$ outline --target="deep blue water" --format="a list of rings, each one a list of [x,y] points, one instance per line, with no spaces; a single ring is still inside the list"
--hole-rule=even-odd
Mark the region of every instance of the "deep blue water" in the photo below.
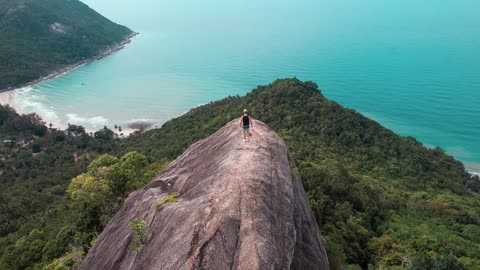
[[[16,92],[16,100],[24,110],[40,112],[50,121],[58,124],[75,123],[97,129],[105,125],[122,124],[138,119],[148,119],[160,124],[186,111],[191,107],[234,94],[244,94],[259,84],[267,84],[278,78],[295,76],[303,80],[312,80],[317,82],[325,96],[360,112],[402,135],[413,136],[429,146],[440,146],[460,160],[464,161],[471,170],[480,171],[480,12],[480,0],[402,1],[368,0],[313,1],[257,0],[231,1],[209,0],[198,1],[130,0],[83,0],[90,6],[111,19],[141,33],[126,49],[108,58],[82,67],[62,77]]]

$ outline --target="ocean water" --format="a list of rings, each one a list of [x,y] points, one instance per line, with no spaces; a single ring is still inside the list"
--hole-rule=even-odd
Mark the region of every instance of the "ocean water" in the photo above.
[[[124,126],[133,121],[142,120],[152,121],[159,125],[195,106],[231,95],[244,94],[256,86],[269,83],[278,78],[297,76],[299,79],[316,81],[325,96],[360,112],[402,135],[414,136],[428,146],[439,146],[466,164],[471,171],[480,171],[480,12],[480,1],[472,0],[412,1],[358,0],[291,0],[171,1],[157,0],[83,0],[90,6],[114,21],[123,24],[140,33],[127,48],[103,60],[91,63],[56,79],[16,91],[15,98],[22,110],[38,112],[55,125],[80,124],[92,129],[118,124]]]

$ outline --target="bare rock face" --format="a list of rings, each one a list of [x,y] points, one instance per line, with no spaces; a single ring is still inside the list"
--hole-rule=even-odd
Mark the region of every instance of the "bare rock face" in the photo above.
[[[300,179],[291,173],[287,147],[284,141],[265,124],[256,120],[253,135],[248,142],[243,142],[238,122],[234,120],[208,138],[192,145],[159,176],[142,189],[131,194],[117,214],[102,233],[79,268],[80,270],[107,269],[237,269],[241,270],[260,269],[330,269],[321,235],[310,208]],[[130,249],[134,236],[128,222],[136,218],[146,221],[147,239],[139,251]],[[158,211],[155,206],[158,201],[174,191],[179,194],[176,202],[165,203]]]
[[[49,26],[50,31],[61,34],[66,34],[68,30],[68,27],[60,23],[56,22]]]

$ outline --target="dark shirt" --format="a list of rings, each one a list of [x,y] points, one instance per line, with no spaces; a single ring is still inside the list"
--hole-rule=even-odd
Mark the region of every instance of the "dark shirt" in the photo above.
[[[247,116],[243,116],[242,120],[243,122],[243,126],[249,126],[250,124],[250,120],[248,114]]]

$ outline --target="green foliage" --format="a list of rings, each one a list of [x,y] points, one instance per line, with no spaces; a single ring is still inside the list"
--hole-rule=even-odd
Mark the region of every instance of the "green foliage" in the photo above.
[[[119,159],[106,153],[100,156],[85,167],[86,172],[78,175],[72,179],[66,190],[69,200],[57,202],[52,212],[48,211],[45,219],[38,217],[32,217],[38,224],[31,224],[32,227],[44,227],[41,232],[35,229],[27,236],[23,236],[7,247],[2,256],[0,269],[22,269],[33,266],[39,267],[43,265],[49,269],[74,269],[83,253],[79,252],[90,248],[98,235],[120,207],[125,196],[150,180],[157,171],[148,166],[145,156],[135,152],[128,152]],[[145,241],[138,226],[135,227],[139,243]],[[116,185],[115,178],[121,179],[123,185]],[[19,255],[23,256],[20,261],[16,259]],[[10,235],[14,240],[16,235]]]
[[[74,226],[70,225],[66,225],[60,229],[54,239],[50,240],[45,246],[42,252],[44,260],[49,261],[56,258],[62,257],[67,251],[72,242],[74,242],[76,232]]]
[[[347,270],[362,270],[362,268],[358,265],[348,265],[347,268]]]
[[[86,135],[85,128],[81,126],[74,125],[68,124],[68,126],[66,130],[65,130],[68,135],[79,136]]]
[[[155,206],[157,210],[160,210],[164,204],[171,202],[176,202],[179,195],[179,194],[175,192],[167,195],[163,198],[157,201],[156,205]]]
[[[80,263],[84,255],[84,251],[81,249],[76,247],[72,247],[72,249],[68,253],[61,257],[57,259],[56,259],[51,263],[46,266],[45,266],[44,270],[74,270]]]
[[[105,203],[108,196],[109,186],[101,179],[97,179],[91,175],[85,174],[81,174],[73,179],[68,187],[67,192],[73,200],[78,202],[86,206],[93,208],[97,208],[102,207]]]
[[[105,178],[109,168],[119,162],[119,159],[115,157],[108,154],[103,154],[93,161],[92,161],[88,167],[88,173],[91,175],[95,177],[101,178]]]
[[[116,145],[115,141],[106,142],[89,136],[85,133],[75,132],[84,129],[79,127],[72,128],[67,132],[46,128],[43,121],[36,115],[19,115],[8,106],[0,106],[0,140],[15,138],[16,143],[8,146],[0,145],[0,210],[0,269],[24,269],[42,261],[48,262],[65,254],[70,244],[77,243],[80,248],[86,248],[101,228],[102,221],[98,216],[101,211],[93,207],[80,211],[80,200],[70,202],[64,199],[65,192],[69,182],[75,177],[85,172],[89,163],[102,152],[109,151]],[[90,203],[89,198],[97,202],[99,197],[109,195],[109,190],[104,194],[95,194],[89,184],[99,184],[94,182],[77,182],[78,186],[78,199],[83,199],[85,203]],[[35,144],[41,146],[42,151],[33,156],[31,150]],[[41,237],[33,239],[31,233],[35,229],[41,232]],[[90,197],[84,195],[91,190]],[[79,228],[92,228],[84,231]],[[104,186],[100,185],[103,191]]]
[[[2,269],[21,270],[26,268],[36,262],[40,260],[42,256],[42,249],[44,248],[45,242],[44,243],[45,236],[44,232],[34,229],[28,235],[21,238],[16,241],[14,245],[9,246],[5,251],[0,262],[0,268]]]
[[[412,270],[421,270],[425,269],[438,270],[462,270],[467,268],[463,265],[455,256],[449,255],[438,257],[439,256],[434,257],[423,254],[419,254],[421,255],[414,256],[411,261],[408,265],[407,269]]]
[[[8,106],[0,106],[0,132],[2,139],[11,138],[16,139],[17,141],[25,139],[33,136],[37,136],[41,137],[44,136],[47,130],[45,123],[38,115],[34,113],[21,115],[18,115],[13,108],[7,105]]]
[[[42,145],[43,151],[33,157],[30,150],[17,146],[4,148],[10,153],[0,169],[5,172],[0,177],[0,241],[1,269],[15,269],[19,264],[12,259],[25,253],[19,262],[24,266],[50,264],[53,257],[68,249],[69,244],[87,250],[130,192],[144,185],[191,144],[212,134],[231,120],[239,117],[244,107],[248,108],[252,116],[268,124],[287,142],[295,171],[299,173],[306,189],[309,201],[326,241],[328,254],[332,269],[406,269],[477,269],[480,264],[480,197],[476,188],[480,180],[466,173],[463,165],[439,149],[428,149],[411,137],[401,137],[359,114],[323,97],[315,84],[294,79],[277,80],[271,85],[259,87],[243,97],[231,97],[202,106],[164,124],[162,128],[136,134],[124,140],[106,140],[87,136],[82,127],[72,126],[65,132],[48,129],[42,138],[36,138],[32,130],[24,132],[15,129],[15,122],[23,120],[6,110],[5,126],[0,125],[0,136],[15,136],[18,141],[32,137]],[[35,242],[38,249],[50,255],[40,257],[29,251],[26,243]],[[62,198],[63,192],[73,177],[67,198]],[[42,233],[33,238],[29,235],[35,228]]]
[[[138,251],[142,248],[147,239],[147,233],[146,222],[137,218],[132,220],[129,224],[132,230],[134,238],[131,247],[133,250]]]
[[[37,153],[41,152],[41,145],[38,143],[34,143],[32,146],[32,151],[33,153]]]
[[[105,178],[112,192],[115,196],[124,197],[128,195],[128,193],[145,185],[154,175],[152,171],[146,171],[145,168],[147,165],[147,158],[143,155],[136,152],[129,152],[122,157],[119,162],[110,167],[111,168]]]
[[[327,241],[327,251],[333,269],[341,269],[349,265],[358,265],[365,270],[368,266],[395,269],[404,268],[413,257],[422,252],[432,252],[432,260],[440,261],[453,251],[455,257],[477,260],[480,255],[478,246],[472,240],[476,234],[471,225],[478,226],[479,206],[479,196],[475,189],[479,179],[466,173],[463,165],[446,154],[440,148],[428,149],[412,137],[400,137],[377,123],[322,96],[315,83],[292,79],[276,80],[273,84],[258,87],[244,97],[231,97],[196,108],[184,115],[165,123],[161,129],[154,129],[120,142],[122,151],[138,151],[146,154],[150,162],[172,160],[184,151],[191,143],[208,136],[233,119],[239,117],[243,108],[248,108],[254,118],[258,118],[269,125],[286,140],[294,163],[304,183],[311,206]],[[435,235],[426,246],[418,242],[425,233]],[[391,230],[400,224],[408,224],[402,227],[405,231],[399,234]],[[410,216],[413,210],[419,223],[410,224]],[[427,223],[428,232],[416,229]],[[387,235],[393,242],[391,249],[387,244]]]
[[[114,136],[114,132],[111,130],[105,127],[104,129],[97,131],[94,133],[94,137],[100,139],[107,141],[108,141],[112,140]]]
[[[131,31],[127,28],[114,23],[105,18],[78,0],[9,0],[0,2],[0,90],[5,88],[18,86],[43,77],[54,71],[96,56],[113,45],[122,41]]]
[[[84,216],[83,221],[91,220],[88,224],[99,224],[103,228],[119,208],[124,198],[131,192],[146,184],[153,176],[155,172],[148,169],[145,156],[136,152],[128,152],[119,159],[111,155],[105,154],[92,162],[88,167],[87,173],[82,174],[74,178],[68,187],[67,192],[73,200],[72,204],[79,214]],[[84,228],[92,228],[88,225]]]
[[[103,152],[110,151],[117,145],[115,141],[106,142],[92,137],[80,132],[83,128],[70,126],[70,130],[66,132],[54,129],[47,129],[44,122],[36,115],[19,115],[8,106],[0,106],[0,140],[15,138],[16,143],[11,146],[0,145],[0,192],[0,238],[16,231],[37,213],[43,211],[62,199],[66,188],[71,179],[85,171],[90,161]],[[33,156],[31,149],[41,145],[41,151]],[[43,136],[39,137],[42,133],[38,130],[44,130]],[[31,230],[26,229],[24,235]]]

